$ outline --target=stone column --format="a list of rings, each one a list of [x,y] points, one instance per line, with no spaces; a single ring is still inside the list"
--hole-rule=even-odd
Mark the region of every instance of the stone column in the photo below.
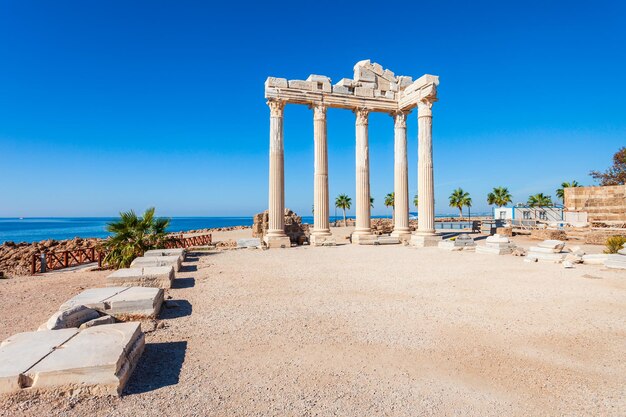
[[[394,229],[391,235],[398,237],[402,240],[408,240],[411,235],[409,225],[409,208],[408,175],[407,143],[406,128],[406,119],[408,112],[399,111],[393,114],[394,120]]]
[[[329,202],[328,179],[327,137],[326,106],[322,104],[317,104],[313,106],[314,116],[314,146],[315,150],[314,163],[314,226],[310,238],[311,245],[330,245],[334,243],[329,225]]]
[[[355,109],[356,117],[356,227],[352,237],[352,242],[357,243],[361,240],[371,238],[372,236],[370,218],[370,193],[369,170],[368,122],[368,118],[369,110],[362,108]]]
[[[432,147],[432,107],[434,100],[430,98],[425,98],[417,102],[418,106],[418,230],[411,236],[411,244],[418,247],[431,246],[436,246],[441,237],[435,234],[434,211],[434,189],[433,170]]]
[[[270,150],[269,173],[269,218],[267,234],[264,236],[264,240],[268,247],[290,247],[290,240],[285,233],[284,228],[284,157],[283,134],[283,114],[285,102],[278,100],[269,100],[267,103],[270,108]]]

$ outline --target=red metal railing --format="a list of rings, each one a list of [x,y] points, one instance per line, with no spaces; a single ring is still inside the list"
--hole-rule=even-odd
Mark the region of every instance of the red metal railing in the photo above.
[[[89,247],[85,248],[81,248],[69,251],[49,252],[37,253],[32,255],[30,274],[32,275],[49,270],[57,270],[94,262],[98,262],[98,266],[101,267],[106,254],[94,247]],[[167,249],[174,248],[188,248],[194,246],[210,245],[212,242],[212,235],[210,234],[185,237],[181,234],[169,243],[165,245]]]
[[[85,248],[80,248],[72,250],[55,252],[45,252],[33,254],[31,264],[31,274],[42,272],[49,270],[57,270],[89,263],[96,262],[100,265],[104,256],[103,252],[98,251],[95,247],[89,247]]]

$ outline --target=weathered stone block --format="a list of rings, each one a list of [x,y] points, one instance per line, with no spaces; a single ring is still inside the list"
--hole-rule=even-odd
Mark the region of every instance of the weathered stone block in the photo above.
[[[155,256],[139,257],[133,260],[130,266],[132,268],[151,267],[155,267],[172,266],[177,273],[181,269],[182,263],[180,256],[173,255],[171,256]]]
[[[181,262],[185,260],[186,254],[186,250],[182,248],[176,248],[172,249],[159,249],[149,250],[144,253],[143,257],[162,256],[173,256],[175,255],[181,257]]]
[[[124,320],[129,317],[134,318],[156,317],[161,307],[164,296],[164,292],[161,288],[139,287],[107,287],[105,288],[94,288],[85,290],[72,298],[61,305],[60,310],[68,309],[76,305],[84,305],[101,313],[113,316],[119,320]]]
[[[284,78],[268,77],[265,82],[265,88],[269,87],[286,88],[288,87],[288,83],[287,79]]]
[[[371,88],[359,87],[355,87],[354,90],[354,95],[356,96],[365,97],[369,97],[373,98],[374,96],[374,90]]]
[[[355,67],[354,72],[354,80],[358,82],[375,82],[376,78],[376,75],[370,70],[366,68],[362,67]]]
[[[336,85],[337,86],[347,87],[349,88],[354,87],[354,81],[350,79],[346,78],[342,78]]]
[[[76,305],[66,310],[58,311],[50,317],[46,324],[46,328],[49,330],[54,330],[72,328],[76,328],[86,322],[99,317],[99,312],[83,305]]]
[[[174,279],[174,268],[165,266],[163,267],[153,267],[131,268],[120,269],[111,274],[107,277],[107,286],[128,286],[132,287],[137,286],[145,287],[170,288]]]
[[[261,246],[261,239],[257,238],[251,238],[247,239],[238,239],[237,242],[237,247],[240,248],[256,248],[260,246]]]
[[[546,240],[537,244],[538,247],[541,248],[551,249],[554,253],[558,253],[559,252],[564,248],[565,244],[563,241],[557,240]]]
[[[299,80],[289,80],[288,83],[289,88],[311,91],[316,89],[316,85],[313,83],[307,81]]]
[[[626,269],[626,255],[618,254],[610,254],[605,261],[604,264],[607,268],[618,269]]]
[[[342,94],[351,95],[352,93],[348,87],[345,87],[336,85],[332,87],[332,91],[333,93]]]
[[[329,77],[321,75],[312,74],[305,80],[309,82],[313,82],[318,83],[316,82],[325,83],[331,83],[331,79]]]
[[[606,254],[587,254],[582,256],[582,259],[584,264],[598,265],[603,265],[606,260],[608,259],[608,255]]]
[[[112,324],[115,323],[115,319],[111,316],[106,315],[94,319],[84,323],[80,325],[79,329],[82,330],[92,327],[100,325]]]

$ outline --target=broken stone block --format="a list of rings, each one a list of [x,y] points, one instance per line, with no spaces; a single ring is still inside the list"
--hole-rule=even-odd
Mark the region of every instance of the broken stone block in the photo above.
[[[152,267],[172,266],[177,273],[182,266],[182,262],[179,256],[174,255],[172,256],[157,256],[139,257],[133,260],[130,266],[131,268]]]
[[[377,88],[381,90],[386,91],[390,90],[390,82],[382,78],[378,77],[376,83]]]
[[[584,261],[583,260],[582,256],[578,255],[577,255],[574,253],[569,253],[564,257],[565,261],[573,263],[581,263]]]
[[[463,246],[457,246],[454,241],[450,240],[443,240],[439,242],[438,243],[438,248],[441,249],[452,251],[461,251],[463,250]]]
[[[399,244],[401,243],[399,238],[395,236],[378,236],[377,240],[379,245],[388,245]]]
[[[62,310],[70,308],[76,305],[84,305],[97,311],[103,314],[111,315],[119,320],[123,320],[129,317],[138,318],[152,318],[157,316],[164,298],[164,294],[163,290],[159,288],[141,287],[107,287],[105,288],[94,288],[85,290],[64,303],[60,308]]]
[[[284,78],[268,77],[265,82],[265,87],[269,87],[286,88],[288,87],[288,83],[287,79]]]
[[[332,87],[332,91],[333,93],[342,94],[352,94],[352,93],[348,87],[344,87],[336,85]]]
[[[356,96],[365,97],[369,97],[373,98],[374,96],[374,91],[372,88],[356,87],[354,89],[354,95]]]
[[[397,81],[399,85],[399,89],[402,90],[404,89],[413,83],[412,77],[408,76],[398,76],[397,79]]]
[[[54,330],[72,328],[76,328],[86,322],[99,317],[99,312],[83,305],[76,305],[66,310],[61,310],[52,315],[45,325],[48,330]]]
[[[31,367],[51,353],[58,347],[78,333],[78,329],[72,328],[53,331],[46,331],[19,333],[8,338],[0,344],[0,394],[9,393],[18,391],[28,383],[24,375]]]
[[[582,256],[583,262],[585,264],[603,265],[606,260],[607,260],[608,256],[607,254],[587,254]]]
[[[564,260],[562,264],[564,268],[569,269],[575,268],[574,267],[573,263],[567,260]]]
[[[81,331],[50,353],[24,373],[23,384],[22,388],[29,387],[40,389],[53,389],[58,392],[80,388],[93,395],[120,395],[144,349],[145,340],[139,322],[128,322],[91,327]]]
[[[82,330],[91,327],[100,325],[111,324],[115,323],[115,319],[113,317],[106,315],[99,317],[84,323],[80,325],[79,329]]]
[[[261,246],[261,240],[258,238],[252,238],[248,239],[238,239],[237,242],[237,247],[240,248],[256,248],[260,246]]]
[[[383,67],[379,64],[374,62],[370,64],[370,68],[372,72],[373,72],[377,75],[382,76],[384,71]]]
[[[392,99],[392,100],[395,99],[395,93],[392,91],[386,91],[385,94],[385,98]]]
[[[171,266],[164,266],[162,267],[152,267],[130,268],[126,268],[118,270],[107,276],[107,286],[151,287],[160,288],[171,288],[174,278],[174,268]]]
[[[390,91],[394,92],[398,92],[399,88],[398,84],[394,82],[390,83]]]
[[[358,82],[375,82],[376,78],[376,75],[370,70],[364,67],[355,67],[354,72],[354,80]]]
[[[558,253],[561,251],[557,252],[553,252],[555,251],[551,248],[541,247],[537,246],[533,246],[529,248],[530,253],[531,252],[544,253],[552,254],[550,253]]]
[[[557,263],[561,263],[564,259],[566,255],[565,253],[551,253],[535,252],[530,249],[527,255],[527,259],[534,259],[543,261],[547,261]]]
[[[315,84],[307,81],[299,80],[289,80],[288,83],[289,88],[311,91],[317,89],[313,87],[315,86]]]
[[[383,72],[382,77],[383,78],[391,82],[395,82],[396,81],[395,74],[391,71],[387,69],[386,68]]]
[[[619,253],[617,254],[612,254],[608,255],[606,260],[605,260],[604,264],[607,268],[618,269],[626,269],[626,255],[624,255]]]

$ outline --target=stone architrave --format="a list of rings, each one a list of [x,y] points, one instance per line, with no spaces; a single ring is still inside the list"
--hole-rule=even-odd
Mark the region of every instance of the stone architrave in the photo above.
[[[394,224],[394,228],[391,235],[402,240],[409,240],[411,234],[409,226],[409,205],[408,182],[408,166],[407,145],[406,120],[408,113],[401,111],[393,114],[394,120]]]
[[[370,189],[369,166],[368,124],[368,120],[369,110],[363,108],[355,109],[356,119],[356,226],[352,236],[352,243],[359,243],[360,239],[366,238],[372,235],[370,220]]]
[[[411,245],[417,247],[436,246],[441,239],[441,237],[435,234],[434,211],[434,189],[433,166],[432,141],[432,106],[435,99],[429,98],[424,98],[418,102],[418,203],[418,228],[411,238]]]
[[[280,247],[286,248],[290,247],[290,238],[285,234],[284,227],[284,149],[283,126],[283,118],[285,102],[280,100],[268,100],[267,103],[270,109],[270,141],[269,198],[269,226],[268,231],[264,238],[265,242],[269,248]]]
[[[327,137],[327,128],[326,117],[327,109],[325,105],[319,103],[312,106],[314,117],[314,146],[315,150],[314,161],[314,226],[310,236],[310,243],[316,246],[333,244],[335,241],[330,231],[329,218],[329,201],[328,178]]]

